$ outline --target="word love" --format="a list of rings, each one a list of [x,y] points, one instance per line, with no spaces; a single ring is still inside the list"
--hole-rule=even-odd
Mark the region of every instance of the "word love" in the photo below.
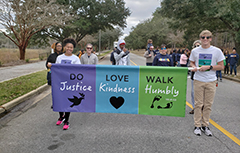
[[[126,75],[112,75],[110,76],[106,75],[106,81],[113,81],[114,82],[118,80],[120,81],[129,82],[128,77],[130,76]]]

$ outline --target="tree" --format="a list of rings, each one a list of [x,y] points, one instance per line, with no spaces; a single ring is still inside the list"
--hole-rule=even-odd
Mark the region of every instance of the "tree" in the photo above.
[[[73,18],[72,20],[67,22],[64,26],[54,26],[50,29],[46,29],[38,34],[42,35],[46,34],[51,38],[61,42],[64,39],[71,36],[78,42],[82,39],[87,35],[95,34],[100,30],[110,29],[114,29],[114,26],[118,26],[122,28],[126,27],[126,18],[131,14],[129,8],[125,8],[125,2],[122,0],[106,0],[102,1],[96,0],[58,0],[59,4],[69,5],[72,9],[71,15]]]
[[[25,60],[25,53],[31,37],[38,32],[53,25],[63,25],[65,20],[69,20],[69,14],[67,14],[67,10],[71,10],[65,6],[56,3],[56,0],[25,0],[27,1],[19,0],[1,0],[0,7],[0,24],[3,25],[8,32],[1,31],[8,38],[19,48],[20,54],[20,60]]]
[[[171,28],[178,30],[184,31],[188,38],[192,38],[193,36],[198,39],[198,34],[203,30],[207,29],[215,33],[220,33],[227,32],[231,34],[235,43],[236,48],[238,53],[240,53],[240,17],[239,0],[163,0],[161,4],[161,10],[158,12],[166,17],[167,17],[172,19]]]

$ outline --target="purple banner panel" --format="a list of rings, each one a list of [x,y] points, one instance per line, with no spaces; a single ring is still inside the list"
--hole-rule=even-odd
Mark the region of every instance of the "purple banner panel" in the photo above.
[[[52,85],[53,110],[59,112],[95,112],[95,103],[96,95],[95,97],[96,83],[96,69],[95,65],[89,65],[69,64],[71,65],[65,64],[53,64],[51,69]]]

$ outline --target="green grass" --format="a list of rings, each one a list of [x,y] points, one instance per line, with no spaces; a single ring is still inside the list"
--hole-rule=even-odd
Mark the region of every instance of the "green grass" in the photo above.
[[[47,70],[42,70],[44,71],[41,71],[27,75],[20,77],[7,81],[0,83],[0,105],[2,105],[25,94],[43,85],[47,82],[46,78],[47,72]]]

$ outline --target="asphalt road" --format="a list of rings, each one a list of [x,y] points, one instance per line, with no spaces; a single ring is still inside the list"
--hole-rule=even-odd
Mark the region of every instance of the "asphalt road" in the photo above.
[[[94,152],[99,153],[126,152],[135,153],[153,153],[157,152],[170,153],[176,152],[183,153],[201,152],[208,153],[240,153],[240,146],[232,140],[232,136],[228,137],[225,133],[229,132],[239,140],[240,138],[240,110],[240,84],[235,82],[223,79],[223,82],[220,82],[216,94],[215,101],[212,108],[211,119],[224,129],[226,132],[212,124],[209,126],[213,133],[213,137],[207,137],[206,135],[196,136],[193,133],[193,116],[187,113],[192,109],[186,105],[186,114],[184,118],[178,117],[153,116],[143,115],[92,113],[71,113],[70,120],[70,129],[66,131],[62,131],[62,126],[56,126],[55,124],[58,118],[58,113],[54,112],[50,109],[52,98],[51,100],[50,89],[44,92],[40,95],[23,103],[6,115],[0,119],[0,152],[3,153],[36,153],[61,152],[78,153],[76,152],[90,153]],[[131,54],[131,61],[138,65],[145,65],[145,58]],[[190,94],[191,88],[190,79],[188,79],[187,100],[190,104]],[[108,56],[99,64],[110,64]]]

